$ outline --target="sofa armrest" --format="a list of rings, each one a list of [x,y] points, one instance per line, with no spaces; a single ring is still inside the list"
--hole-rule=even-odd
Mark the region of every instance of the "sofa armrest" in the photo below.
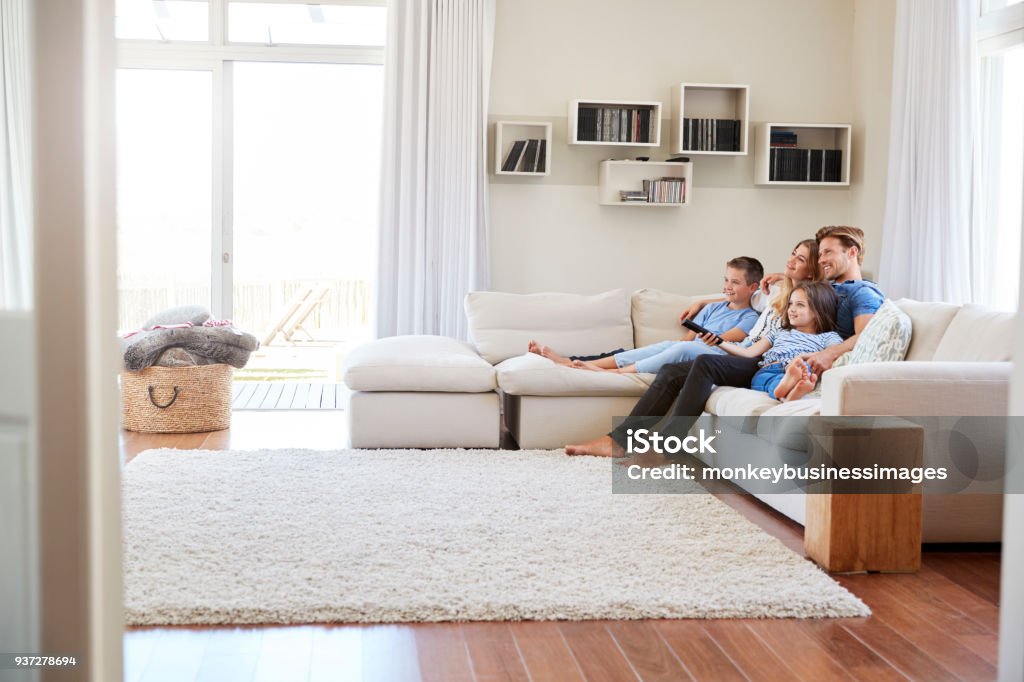
[[[1008,413],[1008,400],[1011,366],[1010,362],[988,362],[907,361],[850,365],[825,371],[822,378],[821,415],[972,416],[1004,415]]]

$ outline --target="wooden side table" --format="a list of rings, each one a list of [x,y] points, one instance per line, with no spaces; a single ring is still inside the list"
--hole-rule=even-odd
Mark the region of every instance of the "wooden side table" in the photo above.
[[[805,551],[810,558],[830,572],[913,572],[919,570],[921,563],[921,485],[910,486],[906,481],[897,482],[889,489],[909,491],[893,493],[844,493],[843,490],[864,489],[862,481],[826,481],[810,487],[806,502]],[[922,467],[924,435],[922,426],[898,417],[817,417],[810,421],[808,434],[810,462],[815,465],[826,461],[837,467],[871,467],[875,464],[890,467]]]

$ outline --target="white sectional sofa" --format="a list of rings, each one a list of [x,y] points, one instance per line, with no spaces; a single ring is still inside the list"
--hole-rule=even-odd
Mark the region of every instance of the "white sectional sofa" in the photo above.
[[[596,295],[471,293],[465,301],[473,343],[438,337],[399,337],[375,341],[353,351],[344,363],[344,381],[353,392],[348,413],[352,447],[499,447],[503,423],[509,436],[523,449],[549,449],[594,438],[610,430],[613,417],[627,415],[655,376],[589,372],[562,367],[525,349],[533,338],[564,354],[586,355],[680,338],[679,313],[696,298],[642,288],[631,295],[620,289]],[[904,362],[850,365],[825,372],[819,396],[783,405],[761,392],[731,387],[717,387],[704,408],[711,416],[916,415],[1006,415],[1008,402],[1013,316],[976,306],[896,300],[913,324],[913,336]],[[925,541],[994,541],[999,539],[1001,502],[999,495],[925,495]],[[774,495],[762,499],[789,516],[803,523],[803,503],[800,495]],[[788,457],[794,439],[779,438],[779,457]],[[772,438],[753,427],[743,429],[753,437]]]

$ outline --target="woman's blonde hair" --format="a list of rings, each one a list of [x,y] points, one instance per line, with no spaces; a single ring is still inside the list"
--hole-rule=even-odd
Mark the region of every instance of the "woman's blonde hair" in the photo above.
[[[786,314],[789,297],[794,288],[795,284],[789,277],[784,277],[781,284],[779,293],[772,304],[772,308],[780,318],[787,319]],[[814,239],[806,239],[799,242],[794,248],[794,252],[801,247],[805,247],[809,250],[810,281],[818,281],[822,279],[821,271],[818,262],[818,242]]]

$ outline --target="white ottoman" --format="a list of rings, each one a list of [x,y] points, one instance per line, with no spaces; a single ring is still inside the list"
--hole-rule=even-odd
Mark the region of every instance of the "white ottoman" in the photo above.
[[[494,368],[467,343],[451,338],[435,336],[400,336],[381,339],[356,347],[343,362],[342,380],[351,391],[347,412],[351,447],[358,448],[441,448],[445,447],[498,448],[501,416]]]

